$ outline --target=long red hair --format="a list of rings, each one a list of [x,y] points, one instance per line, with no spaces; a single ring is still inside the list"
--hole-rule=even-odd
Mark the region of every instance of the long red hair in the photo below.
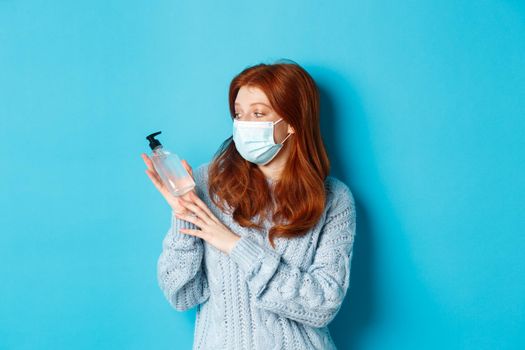
[[[209,176],[208,189],[213,202],[224,211],[228,211],[240,226],[262,228],[262,220],[270,215],[273,225],[269,232],[269,241],[275,249],[274,237],[292,237],[304,234],[318,222],[324,209],[326,196],[324,182],[329,173],[330,163],[321,137],[320,124],[319,92],[313,78],[297,63],[289,60],[285,63],[266,64],[262,63],[246,68],[232,79],[229,90],[229,105],[232,123],[235,115],[234,105],[238,91],[243,86],[252,86],[260,88],[266,95],[273,109],[288,123],[293,127],[295,134],[288,140],[291,153],[272,194],[264,175],[256,165],[246,160],[239,154],[231,137],[225,140],[215,155],[209,167]],[[276,206],[272,208],[272,195]],[[258,215],[258,221],[253,221]]]

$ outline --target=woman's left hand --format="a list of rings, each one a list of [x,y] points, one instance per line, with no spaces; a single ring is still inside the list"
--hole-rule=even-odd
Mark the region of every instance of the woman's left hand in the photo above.
[[[227,228],[211,211],[207,206],[194,192],[190,192],[189,198],[183,199],[181,197],[179,202],[186,210],[186,215],[174,213],[177,218],[193,223],[199,228],[199,230],[187,229],[178,229],[181,233],[195,236],[201,238],[218,249],[228,254],[229,254],[240,237]]]

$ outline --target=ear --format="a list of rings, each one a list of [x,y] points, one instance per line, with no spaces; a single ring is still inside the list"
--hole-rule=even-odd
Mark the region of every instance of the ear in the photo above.
[[[296,132],[295,131],[293,127],[289,124],[288,125],[288,130],[287,132],[292,134]]]

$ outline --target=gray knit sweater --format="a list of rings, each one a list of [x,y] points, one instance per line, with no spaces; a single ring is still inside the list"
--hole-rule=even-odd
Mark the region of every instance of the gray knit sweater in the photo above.
[[[331,175],[326,178],[327,197],[325,210],[319,221],[306,235],[289,239],[279,237],[274,240],[276,248],[272,248],[267,238],[270,223],[266,220],[264,230],[250,229],[242,227],[212,203],[207,190],[208,162],[194,170],[197,193],[218,219],[241,237],[229,254],[224,253],[200,238],[180,233],[177,228],[196,228],[193,224],[171,215],[171,225],[162,243],[162,250],[157,265],[158,283],[164,295],[174,309],[183,311],[197,306],[193,349],[287,350],[322,349],[336,349],[327,326],[338,312],[348,289],[353,245],[356,225],[356,215],[353,195],[345,184]],[[270,187],[274,183],[268,179]]]

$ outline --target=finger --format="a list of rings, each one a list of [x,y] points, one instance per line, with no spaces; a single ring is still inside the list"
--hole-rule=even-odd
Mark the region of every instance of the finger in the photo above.
[[[164,185],[158,176],[157,176],[148,169],[144,171],[149,177],[155,186],[160,192],[164,193]]]
[[[175,197],[175,202],[176,200],[177,204],[173,209],[173,212],[174,214],[183,215],[185,214],[185,210],[181,203],[178,197]]]
[[[187,161],[183,159],[182,161],[181,159],[181,161],[183,165],[186,169],[190,175],[191,176],[193,177],[193,174],[191,166],[189,165]]]
[[[204,239],[203,231],[199,230],[188,229],[180,228],[179,230],[181,233],[191,235],[200,238]]]
[[[160,176],[155,170],[147,169],[147,173],[153,177],[157,183],[161,185],[162,186],[164,186],[164,184],[160,177]]]
[[[206,203],[203,202],[195,192],[190,192],[190,197],[198,207],[202,210],[207,214],[209,218],[215,222],[219,221],[218,220],[216,217],[206,204]]]
[[[180,219],[186,221],[187,221],[195,225],[200,228],[203,228],[207,224],[197,216],[193,215],[190,213],[185,214],[181,214],[175,213],[175,216]]]
[[[164,188],[164,184],[157,173],[150,171],[152,170],[146,169],[145,171],[147,175],[148,175],[155,185],[162,188],[163,186]]]
[[[154,171],[156,172],[152,161],[145,153],[142,153],[141,155],[145,163],[149,170]]]
[[[164,184],[159,174],[155,168],[151,160],[149,159],[146,161],[145,161],[148,168],[148,172],[149,170],[153,176],[161,186],[164,186]]]
[[[182,203],[183,201],[183,206],[188,210],[194,213],[207,224],[214,223],[215,221],[211,218],[210,218],[208,214],[198,206],[195,203],[181,199]]]

